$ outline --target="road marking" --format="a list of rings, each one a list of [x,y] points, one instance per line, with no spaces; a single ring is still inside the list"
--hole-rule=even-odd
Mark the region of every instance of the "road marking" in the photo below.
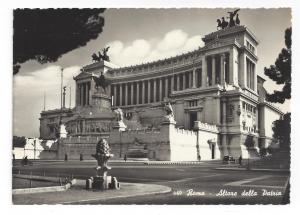
[[[265,179],[270,177],[272,176],[266,175],[258,177],[247,179],[241,180],[228,183],[227,183],[224,185],[231,186],[241,186],[243,184],[259,180]]]
[[[128,179],[142,181],[152,181],[156,182],[163,181],[161,182],[167,181],[165,182],[170,182],[170,180],[162,179],[157,179],[143,178],[139,178],[125,177],[119,176],[121,177],[118,177],[121,182],[122,179],[126,179],[124,180]]]
[[[159,179],[143,178],[139,178],[123,177],[119,177],[121,181],[123,179],[128,179],[144,181],[162,182],[177,182],[175,183],[181,182],[185,182],[196,179],[206,178],[218,176],[225,175],[223,174],[214,174],[210,175],[207,175],[199,177],[195,177],[187,178],[176,180]]]
[[[169,181],[172,182],[177,182],[175,183],[180,182],[187,182],[191,180],[198,179],[206,178],[218,176],[225,175],[223,174],[213,174],[211,175],[207,175],[199,177],[186,178],[173,181]]]
[[[281,189],[285,187],[283,186],[279,186],[263,185],[257,185],[245,184],[248,183],[260,180],[265,179],[272,177],[273,176],[267,175],[262,176],[248,179],[241,180],[228,183],[224,184],[226,186],[236,186],[251,187],[262,188]]]

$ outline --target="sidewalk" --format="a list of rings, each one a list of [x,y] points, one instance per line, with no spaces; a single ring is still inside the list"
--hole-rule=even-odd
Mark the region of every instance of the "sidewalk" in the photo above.
[[[118,198],[123,198],[140,196],[167,193],[171,192],[171,188],[166,186],[151,184],[129,183],[120,183],[122,189],[118,190],[96,191],[89,191],[85,190],[85,180],[77,180],[77,183],[68,190],[61,192],[36,193],[34,194],[21,194],[13,195],[12,198],[13,204],[21,205],[32,204],[74,204],[89,203],[97,201],[101,201]]]

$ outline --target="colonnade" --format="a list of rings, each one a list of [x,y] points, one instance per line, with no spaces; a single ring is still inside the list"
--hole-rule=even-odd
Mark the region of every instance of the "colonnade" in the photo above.
[[[166,76],[152,78],[141,80],[135,80],[130,82],[111,84],[111,93],[113,97],[113,106],[122,106],[152,103],[155,102],[163,101],[165,97],[170,97],[168,96],[172,93],[170,92],[184,90],[190,88],[195,88],[201,86],[201,68],[196,68],[191,71],[187,71]]]
[[[141,80],[136,80],[125,82],[113,83],[111,86],[111,94],[113,97],[112,106],[122,106],[144,104],[163,101],[165,97],[168,97],[174,91],[184,90],[190,88],[195,88],[213,86],[217,84],[223,85],[229,82],[229,58],[228,54],[223,53],[215,55],[205,56],[202,59],[202,68],[194,68],[193,70],[177,73],[167,76],[158,77]]]
[[[81,83],[77,83],[76,94],[76,101],[77,105],[81,106],[90,105],[90,95],[91,83],[89,82],[85,82]]]

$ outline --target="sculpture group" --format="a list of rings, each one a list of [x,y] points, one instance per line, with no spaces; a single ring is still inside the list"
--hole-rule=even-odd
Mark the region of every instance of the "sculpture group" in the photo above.
[[[93,53],[92,58],[93,61],[97,62],[101,61],[101,59],[105,61],[109,61],[108,62],[110,61],[108,54],[107,56],[107,53],[110,47],[109,46],[107,47],[102,49],[102,54],[99,50],[98,55],[95,53]]]
[[[108,80],[105,77],[102,71],[101,74],[99,77],[93,76],[93,80],[95,81],[95,88],[98,92],[106,94],[106,89],[109,84]]]
[[[229,15],[230,16],[225,18],[229,18],[229,22],[227,22],[223,16],[221,19],[217,19],[218,26],[217,24],[217,29],[224,29],[228,27],[232,27],[238,25],[240,25],[240,20],[237,12],[241,9],[237,9],[232,12],[227,12]],[[234,19],[235,17],[235,21]]]

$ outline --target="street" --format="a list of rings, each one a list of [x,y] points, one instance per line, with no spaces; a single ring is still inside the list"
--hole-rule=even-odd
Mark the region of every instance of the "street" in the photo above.
[[[256,171],[234,170],[216,170],[215,168],[220,167],[221,161],[219,162],[205,162],[195,165],[146,165],[141,162],[114,162],[110,163],[112,170],[109,171],[109,175],[116,176],[120,182],[126,182],[141,183],[165,185],[172,188],[172,192],[165,194],[153,195],[149,195],[137,197],[112,199],[105,201],[96,201],[86,202],[89,204],[282,204],[285,188],[290,174],[286,172],[270,171]],[[85,179],[95,174],[95,170],[96,162],[90,161],[71,161],[65,162],[61,161],[51,162],[44,162],[36,162],[31,166],[17,166],[13,167],[13,173],[19,173],[23,174],[63,176],[72,176],[75,178]]]

